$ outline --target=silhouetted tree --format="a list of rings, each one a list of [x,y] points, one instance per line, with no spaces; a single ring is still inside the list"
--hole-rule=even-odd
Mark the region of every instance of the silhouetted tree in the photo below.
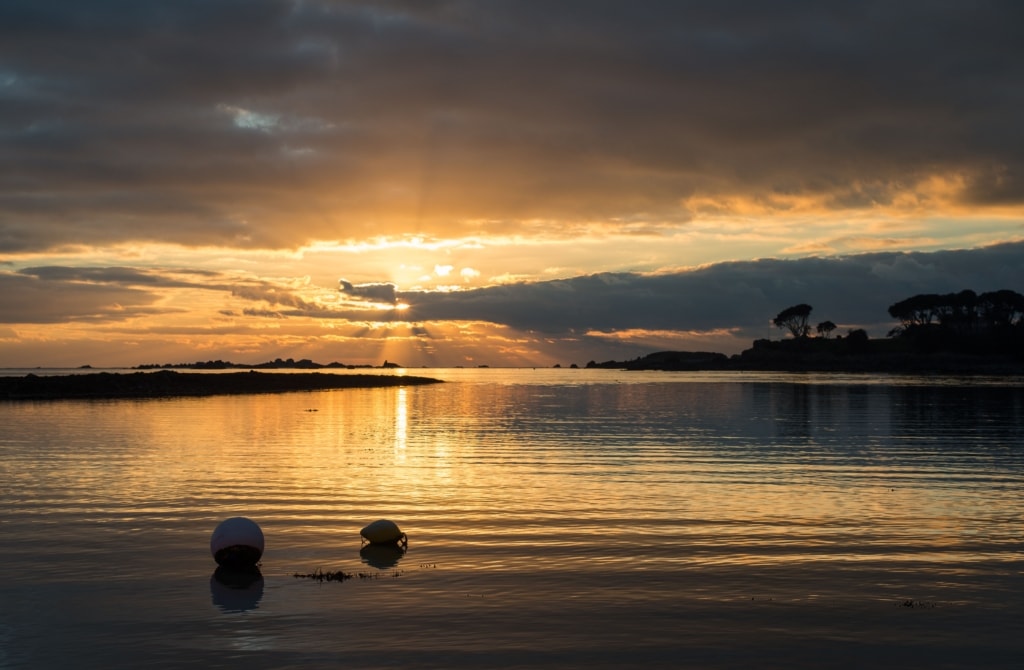
[[[967,289],[959,292],[944,295],[938,307],[938,316],[940,325],[949,330],[960,332],[969,332],[975,329],[977,322],[977,294],[972,290]]]
[[[794,338],[804,338],[808,335],[810,328],[808,321],[811,312],[813,308],[809,305],[805,304],[799,304],[787,308],[779,313],[773,320],[773,324],[780,329],[788,329]]]
[[[896,332],[906,331],[916,327],[926,326],[931,324],[936,318],[939,307],[943,297],[936,294],[920,294],[895,303],[888,308],[889,315],[901,321],[901,327]]]
[[[979,316],[988,327],[999,329],[1020,325],[1024,325],[1024,296],[1012,290],[1006,289],[984,293],[978,297],[977,304]]]
[[[833,331],[837,328],[836,324],[829,320],[820,323],[816,325],[816,330],[819,336],[823,337],[827,339],[832,331]]]

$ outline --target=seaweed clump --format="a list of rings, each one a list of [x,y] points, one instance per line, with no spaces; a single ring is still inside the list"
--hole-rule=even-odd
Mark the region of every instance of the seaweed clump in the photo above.
[[[293,575],[295,578],[310,579],[321,583],[325,581],[329,582],[334,581],[342,582],[354,577],[353,573],[347,573],[340,570],[332,572],[330,571],[325,572],[319,568],[315,572],[307,574],[297,573]]]

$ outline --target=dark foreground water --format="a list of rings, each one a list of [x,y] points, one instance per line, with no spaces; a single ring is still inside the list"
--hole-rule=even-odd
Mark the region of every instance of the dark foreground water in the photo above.
[[[1024,383],[1017,381],[766,375],[625,373],[601,370],[488,370],[415,371],[450,381],[436,386],[172,400],[0,403],[0,668],[145,667],[311,668],[708,667],[1018,667],[1024,652]],[[241,580],[217,575],[207,544],[220,519],[247,515],[262,525],[268,545],[258,577]],[[408,553],[361,552],[359,528],[382,516],[397,521],[410,537]],[[319,569],[356,575],[341,583],[295,578]]]

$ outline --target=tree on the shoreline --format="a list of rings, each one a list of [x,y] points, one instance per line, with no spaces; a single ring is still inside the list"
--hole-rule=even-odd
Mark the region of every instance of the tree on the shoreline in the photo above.
[[[906,331],[913,328],[930,325],[936,319],[938,306],[941,301],[942,297],[936,294],[920,294],[905,299],[891,305],[888,309],[890,316],[900,321],[901,325],[897,332]]]
[[[836,324],[829,320],[817,324],[816,329],[818,335],[826,339],[828,338],[832,331],[833,331],[837,328]]]
[[[788,329],[795,339],[807,338],[810,331],[810,327],[808,320],[811,312],[813,308],[807,304],[799,304],[787,308],[780,312],[773,320],[773,324],[780,329]]]

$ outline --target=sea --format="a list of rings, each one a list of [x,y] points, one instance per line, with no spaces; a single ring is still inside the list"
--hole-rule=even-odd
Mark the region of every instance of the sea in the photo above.
[[[373,371],[440,378],[436,385],[188,398],[0,402],[0,668],[735,668],[1020,667],[1024,659],[1024,378],[990,377],[474,368]],[[220,522],[239,515],[259,524],[266,547],[257,571],[235,574],[218,568],[211,555],[210,536]],[[408,547],[364,546],[359,529],[378,519],[392,519],[408,536]]]

